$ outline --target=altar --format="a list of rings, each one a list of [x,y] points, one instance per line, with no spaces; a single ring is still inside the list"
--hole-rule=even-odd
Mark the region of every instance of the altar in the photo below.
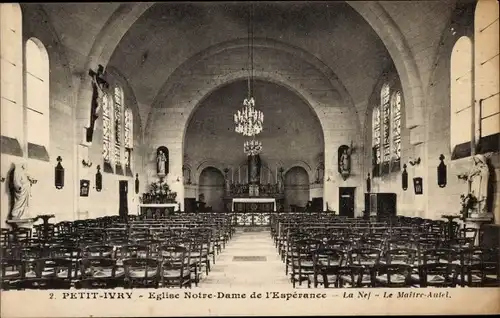
[[[273,211],[274,212],[277,210],[276,205],[276,198],[262,198],[249,197],[245,198],[232,198],[232,205],[231,212],[269,212]]]
[[[151,219],[164,218],[175,211],[179,211],[179,204],[175,203],[159,203],[157,204],[154,203],[150,204],[138,204],[138,215],[140,219],[145,219],[143,218]]]

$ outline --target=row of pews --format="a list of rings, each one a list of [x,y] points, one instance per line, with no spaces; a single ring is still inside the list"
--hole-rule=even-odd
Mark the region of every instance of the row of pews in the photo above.
[[[107,217],[69,222],[50,223],[32,228],[2,229],[0,238],[2,267],[0,277],[2,290],[17,289],[48,289],[113,288],[117,287],[130,288],[154,288],[169,287],[190,288],[194,283],[197,287],[203,277],[209,274],[218,254],[223,250],[235,231],[231,215],[222,213],[177,213],[162,219],[139,219],[132,215],[125,219],[118,217]]]
[[[284,273],[289,276],[293,287],[307,283],[308,287],[340,288],[353,287],[483,287],[500,286],[499,271],[499,255],[498,246],[493,248],[475,244],[477,236],[481,234],[477,229],[470,228],[450,227],[446,221],[406,217],[392,217],[387,219],[369,220],[354,218],[345,218],[326,213],[291,213],[271,216],[271,236],[284,264]]]

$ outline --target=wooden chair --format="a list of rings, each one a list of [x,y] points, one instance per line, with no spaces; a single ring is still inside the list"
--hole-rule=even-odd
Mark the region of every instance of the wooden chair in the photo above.
[[[2,257],[1,261],[2,265],[0,278],[2,291],[3,290],[16,289],[20,288],[19,283],[24,276],[24,262],[19,259],[10,259]]]
[[[380,260],[380,263],[387,264],[398,264],[413,265],[417,258],[417,250],[408,248],[395,248],[397,249],[392,249],[385,251],[383,256]]]
[[[378,265],[382,252],[380,249],[372,248],[355,248],[348,252],[348,265],[358,266],[364,269],[361,276],[356,279],[358,279],[357,283],[353,282],[348,282],[351,284],[356,284],[360,286],[372,286],[371,271],[374,266]]]
[[[320,283],[324,285],[325,289],[332,285],[337,287],[338,275],[338,267],[344,265],[344,259],[345,255],[343,250],[338,249],[326,248],[321,248],[313,253],[314,271],[314,287],[317,287]]]
[[[297,281],[301,286],[303,281],[307,281],[309,287],[311,286],[312,278],[315,274],[314,267],[314,254],[319,247],[321,242],[317,240],[308,239],[304,239],[297,242],[292,251],[290,279],[291,279],[293,286],[295,289]]]
[[[191,288],[192,281],[191,279],[190,256],[190,251],[188,248],[181,246],[163,246],[160,248],[161,262],[161,283],[162,287],[187,287]]]
[[[84,258],[80,263],[81,280],[76,282],[75,287],[78,289],[82,288],[87,289],[102,289],[119,287],[123,285],[124,271],[117,268],[116,260],[109,258]]]
[[[483,262],[467,265],[466,266],[465,285],[469,287],[500,287],[500,277],[499,266],[498,262]]]
[[[124,288],[158,288],[160,281],[160,264],[158,260],[146,258],[133,258],[131,259],[125,259],[123,262],[123,266],[125,270],[124,281]]]
[[[456,287],[457,283],[457,279],[458,273],[457,264],[447,263],[438,263],[429,263],[423,264],[418,267],[419,271],[418,278],[420,288],[421,287]],[[413,281],[415,280],[414,274],[412,275]]]
[[[412,285],[411,281],[411,277],[412,269],[411,265],[405,264],[399,264],[390,263],[386,264],[379,264],[375,266],[372,270],[372,287],[384,287],[386,288],[391,287],[396,288],[409,287]]]
[[[70,259],[58,258],[45,258],[35,260],[25,261],[24,275],[19,283],[21,289],[70,289],[72,284],[73,279],[76,272],[75,268],[78,264]]]

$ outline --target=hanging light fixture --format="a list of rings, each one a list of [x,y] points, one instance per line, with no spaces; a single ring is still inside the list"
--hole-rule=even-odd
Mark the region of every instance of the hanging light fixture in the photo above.
[[[234,114],[235,132],[236,132],[248,137],[252,137],[251,141],[245,141],[244,146],[244,150],[247,155],[253,154],[259,154],[262,149],[262,142],[255,140],[255,136],[262,132],[263,126],[264,116],[263,112],[256,109],[255,106],[255,99],[252,95],[253,77],[253,24],[252,20],[253,12],[253,6],[251,3],[251,8],[249,14],[248,41],[249,63],[248,85],[247,98],[244,99],[243,104],[243,109],[239,110]]]
[[[247,156],[254,155],[260,154],[260,153],[262,150],[262,144],[260,141],[253,139],[252,140],[248,140],[244,142],[244,151]]]

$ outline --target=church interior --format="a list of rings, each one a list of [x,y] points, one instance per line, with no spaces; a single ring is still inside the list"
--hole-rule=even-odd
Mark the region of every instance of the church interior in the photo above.
[[[1,103],[1,290],[235,286],[254,285],[290,288],[397,287],[499,287],[500,200],[499,5],[495,0],[414,1],[194,2],[0,3]]]

